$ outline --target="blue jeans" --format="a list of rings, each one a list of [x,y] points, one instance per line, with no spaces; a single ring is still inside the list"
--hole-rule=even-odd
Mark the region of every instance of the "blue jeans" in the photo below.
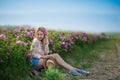
[[[38,58],[33,58],[31,59],[32,65],[36,70],[38,68],[40,61],[40,59]]]

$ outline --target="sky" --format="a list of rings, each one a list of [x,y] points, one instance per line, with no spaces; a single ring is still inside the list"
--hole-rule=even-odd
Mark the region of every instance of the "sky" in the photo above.
[[[0,0],[0,25],[30,25],[36,27],[43,26],[48,29],[62,30],[71,31],[80,31],[97,33],[104,32],[120,32],[120,0]]]

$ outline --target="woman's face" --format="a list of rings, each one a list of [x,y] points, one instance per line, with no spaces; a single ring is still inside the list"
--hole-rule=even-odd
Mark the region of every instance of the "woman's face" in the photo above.
[[[37,34],[38,41],[39,39],[41,41],[44,37],[44,33],[42,31],[38,31]]]

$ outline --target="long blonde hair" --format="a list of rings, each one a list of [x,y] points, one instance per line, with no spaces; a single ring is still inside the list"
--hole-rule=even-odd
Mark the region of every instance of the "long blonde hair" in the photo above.
[[[41,40],[42,44],[42,46],[45,56],[47,54],[45,50],[45,46],[47,43],[47,39],[48,39],[46,34],[44,34],[44,38]],[[43,27],[40,27],[36,29],[35,32],[35,36],[34,34],[35,38],[37,38],[37,33],[38,31],[42,31],[43,33],[47,30]]]

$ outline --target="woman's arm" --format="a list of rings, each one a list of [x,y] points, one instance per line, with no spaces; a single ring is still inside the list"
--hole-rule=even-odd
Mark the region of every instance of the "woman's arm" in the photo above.
[[[32,57],[39,58],[41,57],[41,55],[37,53],[39,53],[38,47],[39,47],[39,41],[38,41],[35,39],[34,39],[31,45],[31,49],[30,50],[32,54]],[[39,49],[40,49],[41,48],[39,48]]]

